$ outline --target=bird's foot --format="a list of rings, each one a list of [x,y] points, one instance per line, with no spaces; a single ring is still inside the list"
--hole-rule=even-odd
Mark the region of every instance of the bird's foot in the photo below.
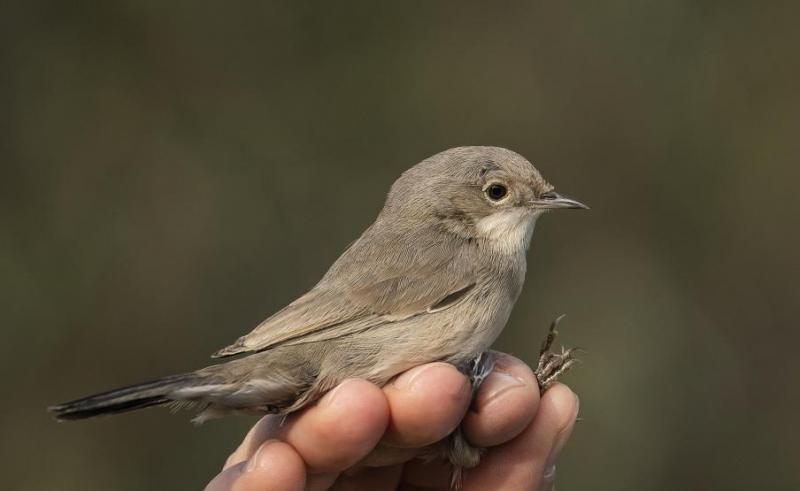
[[[552,322],[547,335],[541,347],[538,364],[534,372],[537,378],[541,394],[558,381],[559,377],[568,371],[579,362],[575,355],[583,350],[579,348],[572,348],[566,349],[562,347],[560,352],[551,352],[550,349],[558,334],[557,327],[564,316],[562,315]],[[456,490],[460,488],[464,471],[477,466],[480,462],[484,449],[472,446],[466,439],[459,427],[449,436],[445,451],[445,457],[453,465],[453,472],[451,480],[451,489]],[[481,353],[474,359],[461,369],[468,377],[472,385],[472,399],[474,399],[481,384],[495,367],[496,355],[490,351]]]
[[[557,327],[561,321],[565,316],[561,315],[552,322],[547,335],[541,346],[539,359],[537,367],[534,371],[538,381],[540,392],[543,393],[551,386],[558,381],[559,377],[571,369],[575,364],[580,363],[575,354],[585,351],[580,348],[572,348],[566,349],[562,346],[560,353],[550,351],[551,346],[558,335]]]

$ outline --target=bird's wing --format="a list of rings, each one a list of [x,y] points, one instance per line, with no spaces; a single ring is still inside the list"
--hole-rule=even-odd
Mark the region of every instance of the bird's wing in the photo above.
[[[423,230],[415,231],[411,237],[402,235],[402,231],[394,234],[377,234],[371,228],[340,257],[316,287],[263,322],[251,332],[212,356],[219,357],[265,350],[280,345],[319,341],[345,336],[388,322],[394,322],[424,313],[443,310],[457,303],[475,286],[477,278],[471,255],[472,248],[458,237]]]

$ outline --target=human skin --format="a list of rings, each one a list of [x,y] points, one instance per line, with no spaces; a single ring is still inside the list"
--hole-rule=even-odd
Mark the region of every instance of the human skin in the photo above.
[[[445,462],[426,462],[415,458],[427,446],[444,438],[460,424],[468,440],[474,445],[487,448],[478,467],[466,471],[461,489],[465,491],[495,489],[512,491],[553,489],[555,477],[555,461],[571,433],[578,411],[578,398],[563,384],[552,385],[540,399],[536,377],[527,365],[512,356],[499,353],[495,369],[482,384],[472,405],[469,380],[449,364],[435,363],[420,366],[403,373],[382,389],[358,378],[346,380],[314,405],[286,418],[270,415],[263,418],[251,429],[241,444],[228,458],[223,469],[206,487],[206,491],[298,491],[394,489],[405,490],[449,490],[451,470]]]

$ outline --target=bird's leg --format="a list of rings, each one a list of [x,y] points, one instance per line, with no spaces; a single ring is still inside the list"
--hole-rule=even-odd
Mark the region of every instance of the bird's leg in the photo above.
[[[552,322],[547,335],[541,346],[539,359],[537,367],[534,371],[538,381],[540,392],[543,393],[551,386],[558,381],[559,377],[571,369],[575,364],[579,362],[575,355],[583,350],[579,348],[572,348],[566,349],[562,347],[560,353],[556,353],[549,351],[558,334],[557,328],[564,315],[561,315]]]
[[[460,488],[464,469],[469,469],[478,465],[484,449],[472,446],[466,439],[460,426],[448,437],[446,449],[446,457],[453,466],[453,472],[451,478],[451,489],[455,490]],[[472,385],[471,401],[474,401],[478,390],[482,383],[494,369],[496,356],[493,352],[487,351],[480,354],[459,369],[466,374]]]
[[[540,355],[537,366],[534,372],[537,378],[540,391],[542,394],[579,361],[575,356],[582,349],[578,348],[561,348],[560,352],[551,352],[550,350],[558,334],[557,327],[564,316],[562,315],[552,322],[540,350]],[[465,438],[460,426],[448,438],[446,449],[446,457],[454,467],[451,482],[451,488],[457,490],[460,486],[464,470],[472,468],[479,464],[484,449],[472,446]],[[495,365],[496,356],[493,352],[487,351],[481,353],[474,359],[459,369],[468,376],[472,386],[472,396],[473,402],[481,384],[492,371]]]

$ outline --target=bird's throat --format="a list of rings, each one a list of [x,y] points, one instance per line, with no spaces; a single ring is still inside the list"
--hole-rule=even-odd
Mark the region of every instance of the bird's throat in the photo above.
[[[537,219],[541,213],[521,208],[516,208],[497,212],[481,219],[476,224],[476,238],[482,241],[497,252],[504,254],[524,254],[528,249]]]

